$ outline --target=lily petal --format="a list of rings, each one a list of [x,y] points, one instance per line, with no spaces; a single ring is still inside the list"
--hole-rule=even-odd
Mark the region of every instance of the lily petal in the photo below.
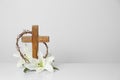
[[[45,69],[50,72],[53,72],[54,70],[51,64],[46,64]]]
[[[43,68],[36,68],[36,72],[38,73],[43,71],[45,69]]]
[[[46,59],[47,64],[48,63],[52,63],[54,61],[54,57],[52,56],[48,57]]]

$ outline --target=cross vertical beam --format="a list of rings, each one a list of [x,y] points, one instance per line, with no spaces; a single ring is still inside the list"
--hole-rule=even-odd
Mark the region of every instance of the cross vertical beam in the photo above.
[[[38,54],[37,56],[38,50],[38,45],[39,47],[38,42],[38,32],[39,34],[38,29],[38,25],[33,25],[32,28],[32,57],[34,58],[38,58]]]

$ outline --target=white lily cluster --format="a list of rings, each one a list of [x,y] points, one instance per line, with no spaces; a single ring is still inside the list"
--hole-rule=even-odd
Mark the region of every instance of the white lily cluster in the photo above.
[[[28,61],[29,59],[29,63],[27,63],[22,59],[20,55],[16,54],[14,54],[14,56],[19,58],[20,59],[17,63],[17,67],[21,67],[24,68],[24,72],[26,72],[30,70],[30,71],[34,71],[39,72],[46,70],[52,72],[54,72],[55,67],[53,66],[54,58],[53,56],[49,56],[45,58],[43,58],[43,54],[41,52],[37,54],[40,54],[38,55],[38,59],[32,58],[31,54],[32,56],[31,51],[30,53],[28,49],[27,51],[27,55],[26,53],[24,56]]]

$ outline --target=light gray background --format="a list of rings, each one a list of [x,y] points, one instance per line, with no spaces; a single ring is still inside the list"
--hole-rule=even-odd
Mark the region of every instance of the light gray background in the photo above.
[[[55,55],[57,63],[58,62],[120,62],[120,0],[0,0],[0,62],[16,62],[12,55],[17,52],[15,47],[15,43],[16,37],[19,33],[25,29],[30,29],[31,31],[31,25],[36,24],[40,25],[40,33],[38,34],[45,35],[49,35],[50,37],[49,50],[53,55]]]

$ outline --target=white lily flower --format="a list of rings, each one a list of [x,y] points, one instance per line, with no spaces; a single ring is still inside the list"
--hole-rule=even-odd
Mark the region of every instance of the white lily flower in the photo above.
[[[36,69],[36,65],[37,59],[33,59],[29,60],[31,62],[29,63],[25,63],[24,66],[25,67],[31,70],[35,70]]]
[[[44,66],[45,62],[44,59],[32,59],[31,58],[30,63],[26,63],[24,66],[29,69],[32,70],[36,70],[38,72],[42,72],[40,71],[44,70]]]
[[[55,57],[51,56],[46,58],[46,62],[45,69],[51,72],[55,71],[54,70],[52,64],[54,60],[54,58]]]
[[[46,70],[51,72],[55,71],[54,70],[52,66],[52,63],[54,59],[53,57],[49,57],[46,59],[42,57],[38,59],[34,59],[30,60],[30,63],[26,63],[24,66],[29,69],[32,70],[36,70],[38,72],[42,72],[40,71]]]
[[[41,59],[38,59],[38,61],[36,67],[37,65],[36,71],[39,72],[43,71],[45,67],[45,61],[42,57]]]
[[[50,72],[53,72],[54,70],[52,64],[53,66],[54,56],[49,56],[45,58],[44,57],[43,58],[44,54],[40,52],[38,54],[38,59],[33,58],[32,56],[32,52],[29,48],[25,47],[24,49],[24,53],[26,54],[23,54],[26,59],[29,60],[30,63],[26,63],[21,57],[19,54],[14,54],[13,56],[20,58],[20,59],[17,64],[17,67],[29,68],[27,69],[31,70],[35,70],[36,72],[40,72],[44,70],[46,70]]]

